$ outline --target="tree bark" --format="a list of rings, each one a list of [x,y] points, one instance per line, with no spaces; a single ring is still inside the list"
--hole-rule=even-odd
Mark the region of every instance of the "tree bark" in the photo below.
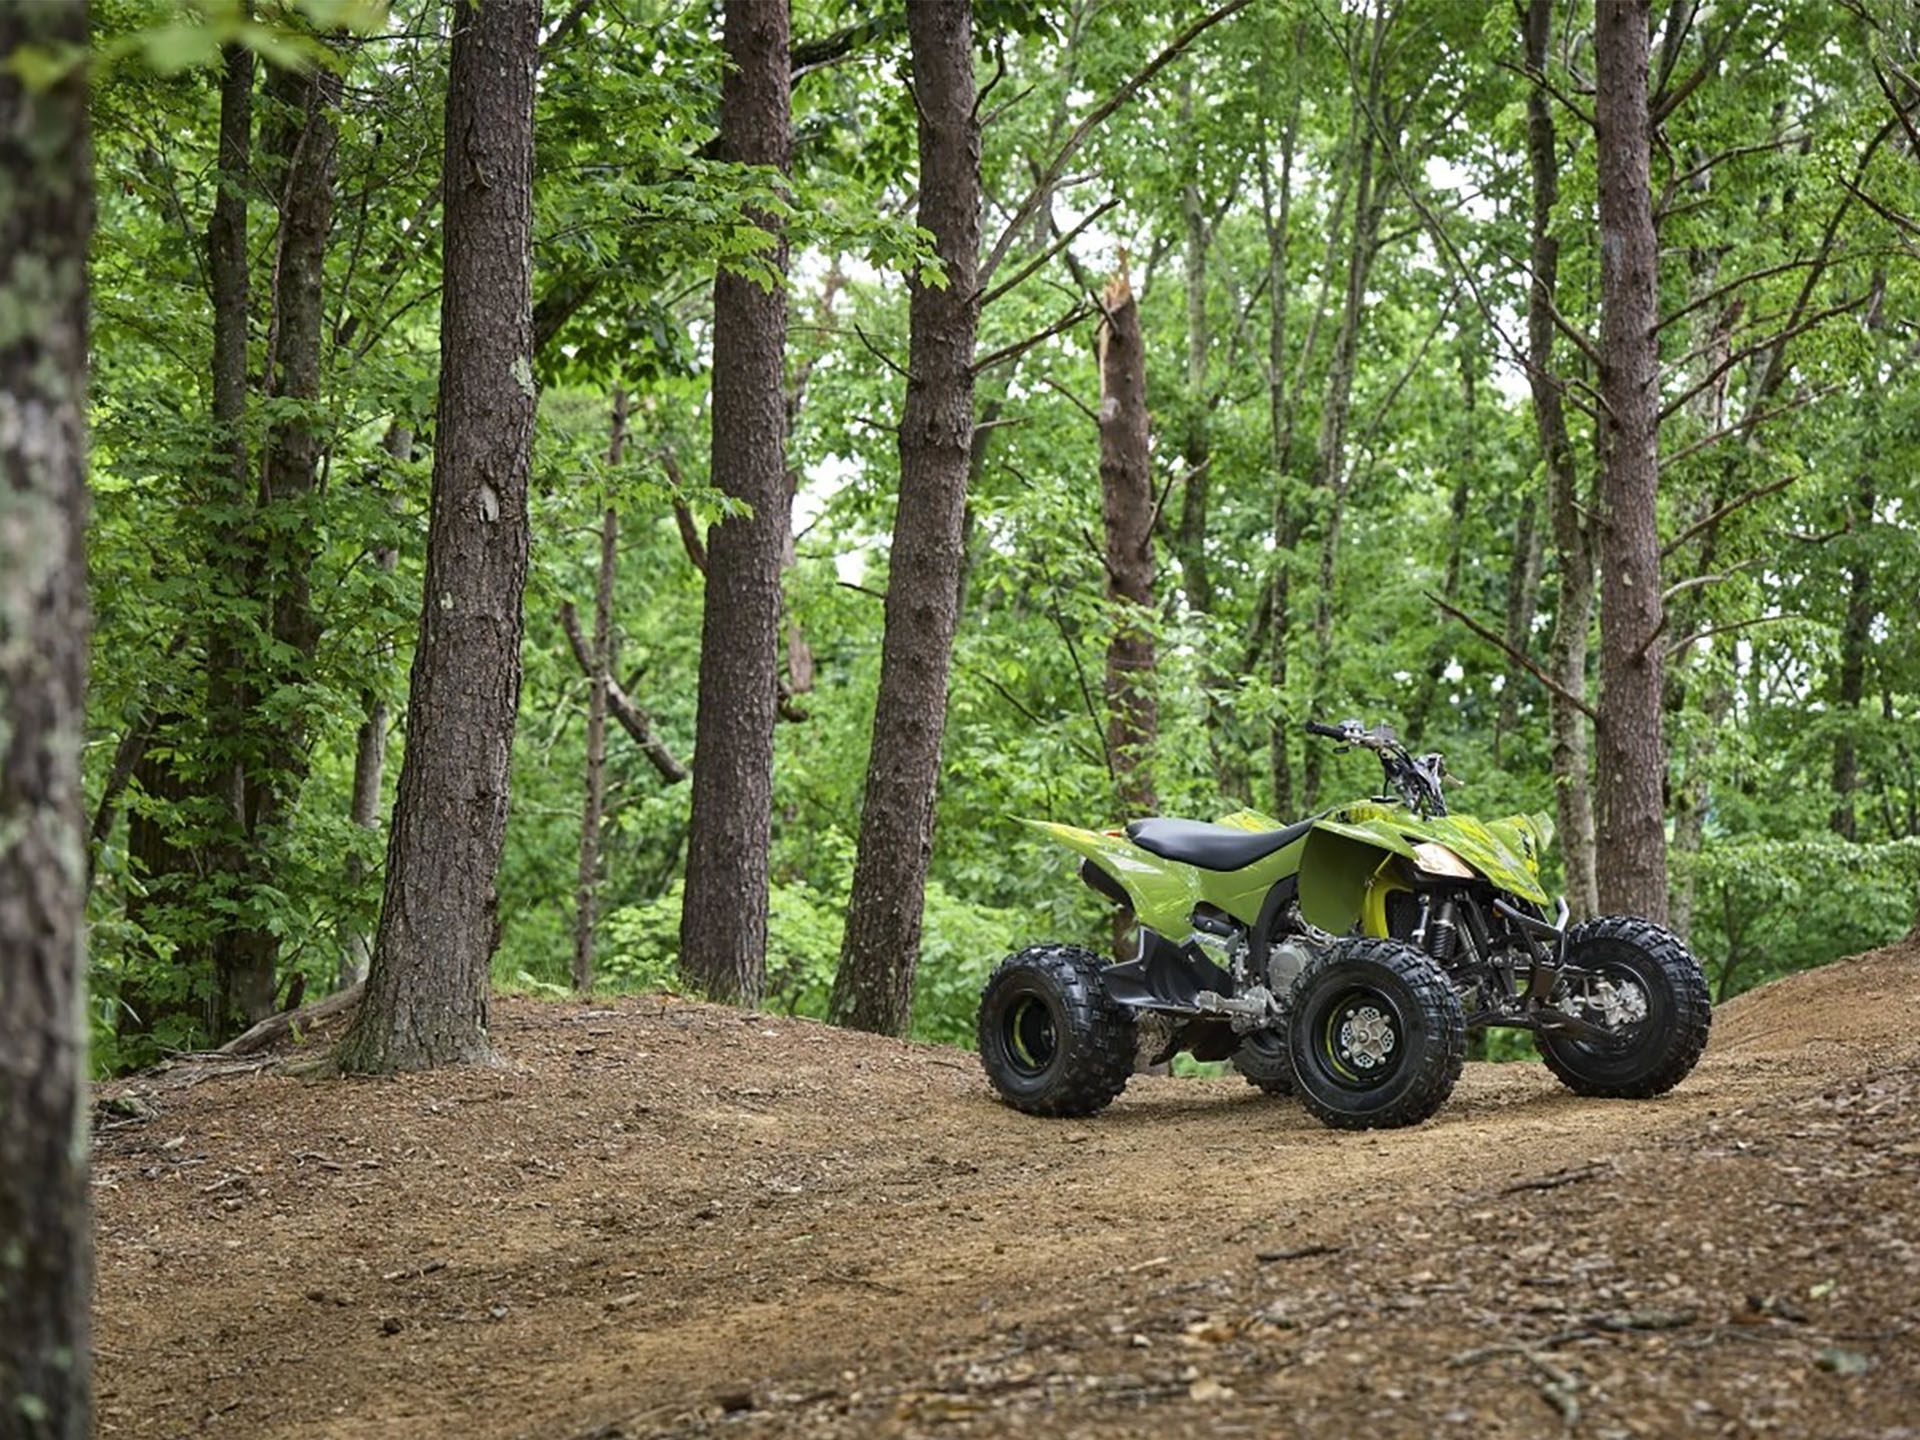
[[[836,1023],[879,1033],[902,1034],[910,1025],[963,553],[965,500],[974,431],[974,360],[981,223],[980,132],[975,103],[970,0],[923,0],[907,7],[921,174],[918,223],[930,233],[947,278],[944,287],[910,280],[909,376],[899,434],[901,480],[889,564],[880,682],[845,935],[828,1014]]]
[[[260,608],[273,645],[264,653],[242,638],[224,637],[222,660],[233,668],[210,678],[218,746],[242,745],[223,768],[232,833],[216,861],[238,916],[250,913],[251,891],[271,881],[272,847],[304,784],[308,763],[305,716],[282,698],[306,684],[321,632],[308,581],[321,533],[309,506],[318,480],[321,436],[310,409],[320,400],[325,256],[332,220],[340,73],[322,64],[307,71],[271,70],[266,87],[277,117],[263,132],[263,167],[279,187],[279,225],[275,248],[266,394],[299,407],[270,424],[255,499],[255,522],[242,546],[245,602]],[[229,146],[244,146],[245,135],[228,131],[235,109],[245,123],[244,78],[230,74],[222,90],[222,189],[210,233],[216,264],[236,266],[240,331],[233,335],[232,298],[216,287],[215,412],[236,473],[244,468],[245,212],[223,215],[221,207],[243,182],[238,172],[227,176]],[[213,1034],[222,1039],[274,1011],[280,939],[271,926],[236,920],[214,932]],[[242,251],[237,261],[225,252],[237,242]]]
[[[1656,516],[1658,473],[1657,245],[1650,184],[1651,122],[1648,104],[1648,0],[1598,0],[1595,18],[1595,107],[1601,248],[1600,376],[1602,455],[1600,492],[1601,676],[1597,754],[1601,801],[1596,828],[1597,878],[1602,908],[1664,922],[1668,913],[1664,788],[1667,767],[1662,726],[1662,582]]]
[[[370,677],[363,697],[364,717],[357,731],[353,788],[350,801],[350,823],[372,833],[380,828],[388,729],[391,717],[385,691],[392,646],[381,644],[377,671]],[[347,933],[336,984],[343,990],[365,980],[371,960],[374,937],[354,926]],[[393,460],[405,463],[413,458],[414,431],[396,420],[389,424],[382,447]],[[390,545],[378,549],[374,561],[388,575],[397,571],[398,550]],[[365,879],[366,867],[359,854],[352,854],[347,861],[348,881],[357,889]],[[388,502],[397,505],[397,495]]]
[[[1378,245],[1388,186],[1375,171],[1383,143],[1375,128],[1384,123],[1383,88],[1388,34],[1395,16],[1385,8],[1374,15],[1367,52],[1363,91],[1354,93],[1354,137],[1353,222],[1347,250],[1344,297],[1327,380],[1311,480],[1320,522],[1319,579],[1315,608],[1313,670],[1309,682],[1308,715],[1318,720],[1331,698],[1332,643],[1340,532],[1348,479],[1346,438],[1360,333],[1365,320],[1367,286]],[[1316,806],[1327,746],[1307,748],[1302,774],[1304,807],[1310,810]]]
[[[1513,543],[1508,568],[1504,637],[1510,651],[1529,652],[1534,619],[1537,613],[1544,548],[1544,529],[1539,520],[1539,498],[1531,490],[1523,496],[1515,522]],[[1509,674],[1499,696],[1491,754],[1498,765],[1504,740],[1517,726],[1521,687],[1516,677]]]
[[[86,517],[87,259],[93,207],[84,66],[76,66],[48,90],[32,91],[6,63],[27,47],[47,54],[83,50],[89,36],[86,4],[0,6],[0,412],[0,1434],[34,1440],[85,1440],[91,1433],[90,1305],[93,1273],[89,1194],[84,912],[86,856],[80,765],[87,656]]]
[[[1478,326],[1464,326],[1460,337],[1461,397],[1464,429],[1456,465],[1454,486],[1450,500],[1441,597],[1452,605],[1458,598],[1465,540],[1465,525],[1472,498],[1473,478],[1478,470],[1476,417],[1477,403]],[[1405,712],[1405,731],[1409,745],[1424,738],[1453,649],[1444,629],[1431,644],[1426,665]]]
[[[522,602],[528,555],[528,500],[535,393],[532,376],[531,217],[533,83],[539,0],[484,0],[456,11],[445,118],[445,279],[441,316],[441,374],[422,620],[410,683],[407,739],[387,856],[384,902],[363,1004],[338,1053],[343,1070],[377,1072],[492,1059],[488,1025],[489,968],[499,935],[495,883],[508,809],[510,760],[521,674]]]
[[[783,361],[786,332],[785,294],[723,269],[714,282],[711,478],[716,487],[750,507],[715,524],[708,537],[691,815],[678,964],[688,983],[714,999],[757,1005],[764,991],[771,820],[773,735],[778,697],[782,554],[792,512],[786,472]],[[727,0],[724,45],[730,64],[722,85],[719,145],[724,159],[786,169],[792,144],[788,66],[789,15],[786,0]],[[755,222],[777,237],[771,263],[784,271],[787,250],[776,219],[758,215]]]
[[[1291,289],[1288,266],[1293,164],[1300,112],[1300,85],[1290,85],[1290,102],[1280,141],[1278,190],[1275,194],[1268,164],[1259,165],[1268,290],[1268,375],[1271,460],[1275,485],[1272,512],[1273,555],[1264,594],[1267,677],[1276,700],[1284,710],[1291,638],[1291,587],[1292,551],[1299,538],[1299,515],[1291,491],[1292,457],[1292,420],[1289,396],[1288,318]],[[1275,722],[1269,735],[1268,776],[1275,816],[1285,821],[1295,813],[1291,747],[1294,727]],[[1304,20],[1294,30],[1297,51]]]
[[[1099,411],[1100,473],[1105,541],[1106,591],[1113,627],[1106,658],[1105,688],[1108,711],[1108,751],[1116,767],[1122,811],[1149,815],[1156,807],[1150,762],[1157,731],[1157,711],[1152,685],[1156,651],[1149,621],[1154,603],[1154,496],[1150,465],[1144,341],[1139,311],[1124,268],[1105,288],[1097,346],[1102,393]]]
[[[1587,722],[1577,700],[1585,694],[1588,643],[1594,582],[1591,538],[1585,521],[1559,377],[1553,363],[1559,242],[1551,227],[1559,176],[1555,127],[1544,80],[1553,9],[1552,0],[1530,0],[1524,21],[1525,64],[1532,79],[1527,92],[1528,149],[1532,186],[1531,227],[1531,283],[1528,294],[1528,377],[1547,480],[1547,505],[1558,571],[1549,671],[1557,686],[1549,696],[1551,760],[1568,905],[1575,921],[1598,914]]]
[[[1856,541],[1863,549],[1847,566],[1847,601],[1842,627],[1836,715],[1843,727],[1835,736],[1831,779],[1834,801],[1829,824],[1834,833],[1850,841],[1859,838],[1855,799],[1860,783],[1857,731],[1864,693],[1873,618],[1877,612],[1874,593],[1872,561],[1864,546],[1872,525],[1877,500],[1873,475],[1865,468],[1856,479],[1850,517],[1858,533]]]
[[[609,503],[602,515],[598,579],[596,588],[587,729],[587,755],[581,843],[577,883],[572,982],[577,993],[590,995],[593,983],[597,899],[605,789],[605,743],[610,677],[614,662],[612,651],[612,608],[618,544],[618,510]],[[625,388],[616,386],[613,397],[608,463],[610,470],[623,463],[629,402]]]

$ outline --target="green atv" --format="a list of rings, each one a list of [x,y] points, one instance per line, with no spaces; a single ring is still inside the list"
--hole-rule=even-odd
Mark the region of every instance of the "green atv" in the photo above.
[[[1137,1068],[1185,1051],[1202,1060],[1230,1059],[1251,1083],[1274,1095],[1294,1094],[1326,1125],[1347,1130],[1417,1125],[1444,1104],[1462,1071],[1468,1032],[1493,1025],[1529,1029],[1548,1068],[1576,1094],[1640,1099],[1666,1093],[1691,1071],[1706,1045],[1712,1013],[1702,969],[1677,936],[1644,919],[1610,915],[1567,928],[1564,899],[1549,920],[1538,860],[1553,830],[1545,814],[1486,821],[1447,814],[1440,754],[1411,755],[1387,726],[1335,725],[1310,722],[1306,731],[1379,756],[1389,794],[1340,806],[1288,827],[1246,810],[1212,824],[1172,819],[1136,819],[1122,833],[1027,821],[1081,855],[1080,876],[1137,921],[1138,953],[1118,964],[1071,945],[1040,945],[1005,958],[986,983],[978,1016],[979,1053],[990,1082],[1008,1105],[1039,1116],[1087,1116],[1111,1103]]]

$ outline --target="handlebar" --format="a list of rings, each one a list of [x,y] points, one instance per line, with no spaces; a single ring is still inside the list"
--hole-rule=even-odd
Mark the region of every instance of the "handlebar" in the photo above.
[[[1371,750],[1379,757],[1389,786],[1416,812],[1423,815],[1445,815],[1447,810],[1441,786],[1454,778],[1446,773],[1443,757],[1437,752],[1417,757],[1411,755],[1390,726],[1382,724],[1367,729],[1358,719],[1348,719],[1336,725],[1310,720],[1303,725],[1306,733],[1336,740],[1347,746]]]

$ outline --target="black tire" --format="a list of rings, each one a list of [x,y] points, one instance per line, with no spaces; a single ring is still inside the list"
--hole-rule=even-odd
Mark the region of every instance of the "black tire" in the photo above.
[[[1110,999],[1101,981],[1099,956],[1078,947],[1047,945],[1028,948],[1001,961],[984,988],[977,1024],[980,1058],[989,1080],[1004,1102],[1025,1113],[1056,1117],[1084,1117],[1103,1109],[1124,1090],[1134,1066],[1136,1037],[1133,1013]]]
[[[1289,1006],[1289,1040],[1296,1092],[1308,1110],[1329,1127],[1340,1129],[1394,1128],[1418,1124],[1432,1115],[1448,1098],[1463,1069],[1465,1050],[1465,1018],[1455,992],[1436,964],[1422,952],[1395,940],[1350,938],[1339,940],[1307,964],[1293,984]]]
[[[1628,916],[1607,916],[1584,922],[1567,933],[1566,962],[1616,987],[1631,986],[1641,999],[1625,998],[1625,1006],[1644,1013],[1622,1017],[1620,1041],[1609,1043],[1546,1033],[1536,1034],[1536,1044],[1548,1069],[1574,1093],[1592,1097],[1644,1099],[1668,1092],[1692,1070],[1706,1047],[1711,1025],[1711,1005],[1707,983],[1696,959],[1675,935],[1652,922]],[[1581,1018],[1602,1022],[1607,1010],[1597,997],[1582,1002]]]
[[[1291,1056],[1284,1032],[1277,1030],[1263,1030],[1249,1033],[1231,1059],[1231,1065],[1252,1085],[1272,1096],[1291,1096],[1294,1092],[1294,1080]]]

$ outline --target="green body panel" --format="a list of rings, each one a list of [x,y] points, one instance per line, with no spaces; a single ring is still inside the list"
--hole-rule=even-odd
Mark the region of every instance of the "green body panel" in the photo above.
[[[1208,903],[1252,926],[1272,886],[1298,869],[1306,839],[1285,846],[1247,868],[1231,872],[1210,871],[1148,853],[1126,837],[1049,822],[1024,822],[1098,864],[1117,880],[1133,899],[1135,914],[1151,930],[1178,937],[1190,930],[1190,917],[1197,904]],[[1281,828],[1267,825],[1242,825],[1249,830]]]
[[[1189,929],[1193,908],[1204,902],[1253,926],[1274,883],[1298,872],[1301,910],[1309,923],[1336,934],[1350,932],[1366,915],[1378,920],[1381,911],[1371,888],[1388,883],[1382,872],[1395,856],[1413,863],[1417,844],[1433,842],[1445,847],[1505,892],[1544,906],[1549,898],[1539,882],[1539,856],[1552,837],[1552,821],[1544,814],[1485,821],[1463,816],[1419,817],[1402,808],[1363,800],[1326,813],[1307,835],[1238,872],[1215,872],[1150,854],[1122,835],[1039,821],[1024,822],[1100,865],[1125,888],[1143,925],[1176,938]],[[1255,832],[1285,828],[1260,812],[1243,809],[1221,818],[1217,823]]]

